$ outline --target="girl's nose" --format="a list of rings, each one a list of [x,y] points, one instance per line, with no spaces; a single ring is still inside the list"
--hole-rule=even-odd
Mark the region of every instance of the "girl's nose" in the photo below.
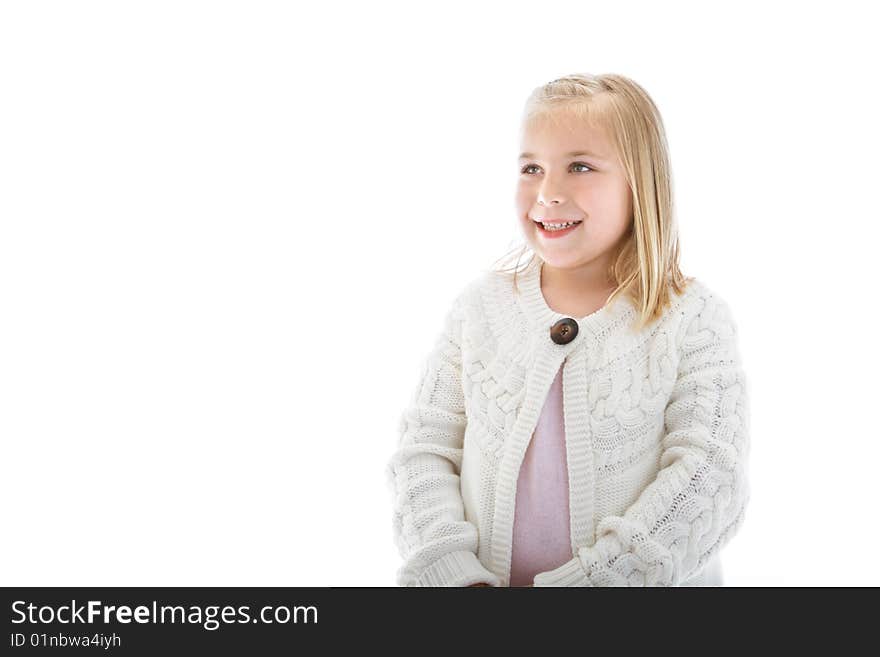
[[[564,198],[562,191],[548,184],[546,179],[539,190],[537,199],[539,204],[543,205],[556,204],[560,204],[564,202]]]

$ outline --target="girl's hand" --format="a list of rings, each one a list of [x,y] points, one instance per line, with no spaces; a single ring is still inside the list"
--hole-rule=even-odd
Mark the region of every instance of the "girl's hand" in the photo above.
[[[486,586],[491,586],[490,584],[486,583],[474,583],[476,584],[468,585],[469,587]],[[533,587],[533,584],[526,584],[528,585],[523,585],[523,587]]]

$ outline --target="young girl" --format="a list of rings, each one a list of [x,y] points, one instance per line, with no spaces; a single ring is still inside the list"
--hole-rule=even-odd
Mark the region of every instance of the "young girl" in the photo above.
[[[621,75],[570,75],[537,88],[527,102],[522,124],[516,211],[526,242],[516,261],[533,251],[524,269],[485,271],[461,290],[446,315],[444,326],[424,364],[414,395],[399,421],[400,441],[385,471],[393,496],[393,537],[404,561],[396,576],[399,586],[721,586],[720,552],[739,530],[749,498],[747,386],[738,347],[737,327],[728,304],[702,281],[681,274],[664,127],[656,106],[641,86]]]

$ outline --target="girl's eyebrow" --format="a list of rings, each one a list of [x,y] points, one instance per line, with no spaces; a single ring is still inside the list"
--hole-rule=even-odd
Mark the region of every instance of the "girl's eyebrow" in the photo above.
[[[593,153],[586,151],[574,151],[566,154],[565,153],[565,157],[573,157],[586,156],[598,159],[604,159],[599,156]],[[519,159],[531,159],[536,156],[532,153],[528,152],[524,152],[519,155]]]

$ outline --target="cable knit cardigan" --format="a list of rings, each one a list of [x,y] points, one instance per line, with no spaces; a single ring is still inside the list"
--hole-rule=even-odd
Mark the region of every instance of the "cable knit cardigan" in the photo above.
[[[515,495],[519,469],[556,372],[563,366],[564,420],[569,480],[572,559],[534,577],[534,586],[656,586],[721,585],[719,553],[740,528],[749,496],[747,465],[749,447],[747,387],[738,347],[737,329],[728,304],[694,277],[656,322],[637,332],[630,326],[637,313],[631,301],[622,297],[578,321],[578,333],[567,345],[550,339],[550,327],[566,316],[549,308],[540,289],[541,260],[536,258],[532,267],[518,274],[516,290],[512,274],[490,271],[475,277],[455,298],[432,350],[423,363],[418,385],[399,422],[399,443],[386,467],[386,480],[393,495],[393,537],[403,560],[395,581],[402,586],[466,586],[478,582],[509,587]]]

